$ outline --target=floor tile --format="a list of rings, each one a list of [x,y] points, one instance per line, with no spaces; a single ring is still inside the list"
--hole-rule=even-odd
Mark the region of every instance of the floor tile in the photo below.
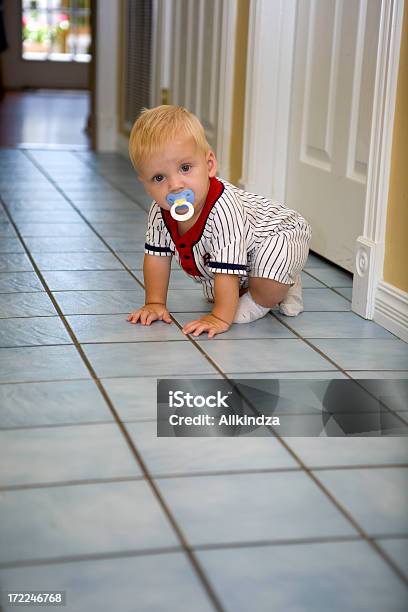
[[[397,539],[391,538],[393,539],[380,539],[376,541],[380,546],[387,554],[398,566],[408,579],[408,538],[401,538]]]
[[[144,243],[146,232],[146,219],[142,219],[144,220],[139,222],[115,223],[97,223],[93,222],[93,226],[100,235],[107,239],[113,237],[118,238],[122,238],[136,241],[141,239]]]
[[[206,352],[226,373],[243,371],[248,372],[284,371],[297,370],[334,370],[333,366],[326,360],[302,341],[297,339],[233,340],[218,341],[214,340],[203,340],[200,344]]]
[[[352,295],[353,291],[352,287],[348,287],[340,288],[336,287],[335,290],[336,292],[340,294],[344,297],[350,301],[352,301]]]
[[[117,251],[117,253],[122,260],[134,271],[138,271],[143,270],[144,252],[140,248],[139,252],[125,252]]]
[[[120,344],[97,344],[93,345],[87,344],[83,345],[84,350],[96,371],[99,377],[105,378],[110,377],[176,375],[210,373],[214,373],[214,368],[196,349],[190,342],[151,342]]]
[[[36,263],[40,270],[68,271],[101,270],[123,270],[123,267],[119,260],[111,253],[54,253],[50,254],[46,253],[43,254],[37,253],[33,255]]]
[[[315,473],[318,478],[331,493],[346,509],[370,536],[408,533],[408,515],[406,511],[408,500],[408,468],[387,468],[373,469],[364,469],[321,471]]]
[[[95,235],[93,231],[87,226],[87,224],[80,219],[78,223],[19,223],[19,231],[23,237],[94,237]]]
[[[157,413],[157,378],[132,377],[130,378],[102,379],[102,383],[112,401],[117,412],[122,420],[156,419]]]
[[[38,292],[34,293],[12,293],[0,294],[0,318],[25,317],[45,316],[56,315],[56,311],[48,295],[44,292]]]
[[[0,320],[0,347],[4,348],[30,346],[71,344],[72,341],[61,320],[57,317],[27,317],[23,318],[12,318]]]
[[[101,421],[112,421],[113,417],[94,381],[88,380],[66,380],[52,382],[5,384],[0,384],[0,427],[26,427],[65,424],[77,424]],[[154,404],[156,413],[156,398]]]
[[[61,308],[64,314],[80,315],[93,314],[128,314],[135,309],[144,303],[144,292],[141,287],[138,289],[135,282],[135,290],[129,291],[76,291],[56,292],[54,296]]]
[[[334,542],[292,545],[288,546],[266,546],[228,550],[197,551],[197,555],[217,593],[226,612],[246,612],[251,609],[260,612],[280,611],[301,612],[343,612],[348,609],[357,612],[403,612],[406,605],[406,588],[379,555],[375,554],[365,541],[351,542]]]
[[[333,291],[329,289],[307,289],[307,288],[303,290],[304,308],[305,311],[347,311],[351,309],[350,302]]]
[[[116,194],[100,192],[90,192],[86,194],[76,193],[67,194],[68,198],[78,209],[83,210],[89,209],[96,210],[135,210],[135,203],[129,198],[122,194]]]
[[[128,238],[124,238],[107,236],[105,239],[112,249],[116,251],[139,251],[144,248],[145,236],[145,230],[140,229],[139,236],[132,237]]]
[[[334,267],[330,268],[308,267],[307,270],[308,274],[330,287],[352,287],[353,281],[353,275],[347,272]]]
[[[284,472],[286,473],[236,474],[225,476],[199,476],[156,480],[160,490],[176,519],[182,526],[188,541],[193,545],[216,543],[261,542],[272,540],[283,540],[313,537],[348,535],[355,535],[355,531],[347,521],[307,475],[299,472]]]
[[[285,322],[299,334],[305,338],[395,338],[392,334],[376,323],[364,319],[352,312],[304,312],[299,315],[290,319],[278,313],[275,314],[280,320]]]
[[[23,254],[15,254],[12,253],[8,254],[0,254],[0,272],[17,272],[32,271],[33,268],[27,255]]]
[[[13,212],[13,219],[19,227],[23,223],[48,224],[82,223],[84,221],[79,214],[73,210],[50,210],[44,211],[35,209],[35,210],[29,210],[22,212]]]
[[[375,379],[379,380],[386,379],[395,380],[408,378],[408,370],[395,370],[391,371],[383,370],[384,371],[378,370],[373,371],[367,370],[353,370],[353,371],[346,372],[356,379]]]
[[[117,191],[109,185],[104,185],[102,184],[98,185],[81,182],[81,185],[74,185],[68,186],[64,188],[64,192],[68,197],[73,199],[78,198],[86,198],[89,196],[93,198],[100,196],[104,198],[113,198],[117,195]]]
[[[313,344],[335,361],[338,365],[346,370],[360,370],[364,368],[372,370],[376,369],[381,370],[408,369],[408,344],[398,339],[360,339],[356,340],[343,338],[334,340],[313,340]]]
[[[0,272],[0,293],[28,292],[45,291],[40,281],[35,272],[24,272],[12,273]]]
[[[153,377],[135,377],[126,378],[106,378],[102,379],[103,385],[110,397],[119,416],[123,421],[156,420],[157,414],[157,378]],[[222,376],[215,371],[214,374],[199,374],[200,379],[209,378],[219,379]],[[195,374],[189,375],[183,374],[183,378],[194,378]]]
[[[37,196],[34,200],[28,195],[22,198],[21,197],[7,198],[7,207],[12,214],[18,212],[22,213],[35,211],[42,212],[72,212],[72,207],[64,198],[53,195],[43,196],[40,200]]]
[[[250,373],[246,372],[234,373],[229,373],[229,378],[234,379],[246,379],[244,378],[264,380],[273,379],[305,379],[322,380],[343,379],[347,378],[343,373],[337,370],[331,371],[310,371],[306,372],[302,371],[284,372],[255,372]]]
[[[130,290],[134,289],[138,286],[134,278],[128,272],[123,270],[105,271],[44,271],[43,275],[49,288],[53,291],[69,291],[73,290],[77,291],[86,290]]]
[[[0,563],[22,560],[46,559],[65,556],[137,550],[156,549],[169,546],[176,546],[178,542],[148,485],[142,481],[133,481],[33,489],[29,490],[3,491],[2,496],[0,531],[2,546],[0,552]]]
[[[168,295],[167,306],[171,313],[182,312],[210,312],[213,306],[203,296],[202,292],[196,291],[175,290],[169,289]]]
[[[170,279],[169,288],[173,290],[193,290],[202,291],[201,283],[195,281],[188,275],[182,270],[176,268],[171,271]]]
[[[19,239],[17,238],[3,238],[0,242],[0,253],[24,253],[24,249]]]
[[[0,222],[0,238],[5,238],[16,237],[16,233],[11,223],[7,221],[3,221],[5,222]]]
[[[301,278],[302,288],[318,288],[322,289],[325,287],[322,283],[311,276],[306,272],[303,271],[301,274]]]
[[[226,471],[238,471],[286,468],[297,468],[298,465],[277,439],[267,438],[218,438],[214,437],[190,438],[158,438],[156,434],[157,427],[156,422],[144,422],[142,423],[127,423],[126,427],[150,472],[153,476]]]
[[[140,210],[136,205],[133,205],[133,209],[129,210],[116,210],[112,211],[108,210],[84,210],[83,214],[90,223],[121,223],[134,222],[147,224],[147,217],[145,212]]]
[[[194,612],[212,612],[214,609],[186,556],[182,552],[101,560],[4,570],[0,574],[0,578],[5,589],[15,592],[23,583],[26,589],[33,590],[41,583],[43,589],[63,591],[67,592],[67,611],[86,612],[97,610],[101,612],[110,612],[117,607],[120,601],[120,612],[135,612],[135,601],[138,610],[145,612],[191,612],[193,602]],[[35,611],[38,607],[30,609]]]
[[[58,380],[86,379],[91,377],[88,370],[83,363],[76,349],[72,346],[39,346],[37,347],[32,347],[0,349],[0,383],[27,382],[36,382]]]
[[[236,324],[232,325],[228,331],[216,337],[216,341],[238,339],[252,339],[283,338],[295,338],[294,334],[286,327],[273,317],[267,316],[262,319],[256,321],[248,325],[242,325]],[[176,320],[183,326],[188,322],[199,318],[206,313],[189,312],[191,313],[175,313]],[[200,342],[208,338],[208,334],[203,334],[195,338]]]
[[[25,241],[31,252],[47,253],[82,252],[105,252],[108,250],[101,240],[95,236],[91,236],[89,237],[34,237],[26,238]]]
[[[318,268],[316,267],[323,268],[328,268],[333,269],[334,267],[332,263],[325,259],[326,258],[321,257],[315,253],[309,252],[307,261],[304,269],[308,269],[309,267]]]
[[[324,467],[332,467],[366,465],[386,465],[395,464],[408,465],[408,438],[403,437],[399,438],[374,437],[366,438],[359,437],[345,438],[332,437],[328,438],[302,438],[285,438],[286,442],[291,448],[309,468]]]
[[[122,434],[116,424],[89,425],[40,428],[0,431],[0,443],[4,453],[0,468],[0,486],[39,484],[96,479],[141,476],[141,471]],[[109,453],[105,452],[109,447]]]
[[[116,315],[89,315],[69,316],[68,321],[80,343],[123,342],[121,343],[132,342],[159,341],[163,342],[167,340],[182,340],[187,341],[186,337],[174,323],[169,324],[159,321],[149,326],[144,326],[140,324],[130,324],[127,320],[127,315],[118,314]]]
[[[398,372],[388,372],[393,376],[386,376],[387,372],[378,372],[378,377],[364,376],[364,372],[360,375],[353,372],[355,379],[359,381],[359,385],[381,399],[388,408],[394,411],[408,411],[408,371],[406,371],[404,377]]]

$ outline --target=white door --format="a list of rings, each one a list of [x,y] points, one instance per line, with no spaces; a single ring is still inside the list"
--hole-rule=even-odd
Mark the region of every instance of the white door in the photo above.
[[[199,117],[205,129],[208,141],[215,151],[219,162],[219,174],[228,179],[229,173],[229,153],[234,51],[236,0],[157,0],[154,4],[153,51],[152,100],[153,104],[168,103],[182,105]],[[167,94],[163,100],[163,89]]]
[[[311,249],[349,271],[353,271],[357,236],[361,234],[363,226],[367,171],[380,14],[380,0],[298,0],[292,97],[287,182],[287,205],[302,213],[312,225],[313,235]]]

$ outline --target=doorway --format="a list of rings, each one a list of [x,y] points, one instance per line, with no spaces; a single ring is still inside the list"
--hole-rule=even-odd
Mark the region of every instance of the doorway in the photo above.
[[[92,124],[94,52],[93,31],[95,0],[20,0],[13,3],[7,3],[4,9],[4,20],[7,44],[7,49],[1,56],[3,90],[0,111],[2,122],[0,141],[1,146],[38,146],[56,148],[76,147],[89,149],[92,145],[91,128]]]

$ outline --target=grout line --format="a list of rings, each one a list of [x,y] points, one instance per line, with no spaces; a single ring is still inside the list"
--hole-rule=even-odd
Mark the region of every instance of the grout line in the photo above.
[[[11,563],[4,562],[0,563],[0,570],[5,569],[13,569],[25,567],[34,567],[48,565],[94,561],[101,561],[113,559],[128,558],[135,557],[156,555],[176,553],[184,553],[183,549],[179,547],[165,547],[154,549],[146,549],[112,552],[78,555],[74,555],[62,557],[52,557],[41,559],[30,559],[19,561],[9,562]]]
[[[183,549],[179,547],[165,547],[154,549],[128,550],[113,552],[78,555],[74,555],[63,557],[55,557],[40,559],[28,559],[28,560],[0,563],[0,569],[8,569],[24,567],[39,566],[90,561],[102,561],[106,560],[137,557],[152,556],[165,554],[184,553]],[[337,543],[362,542],[361,537],[350,535],[348,536],[335,536],[287,539],[277,540],[249,541],[200,544],[191,546],[193,551],[220,550],[230,550],[278,546],[290,546]],[[392,535],[388,536],[383,536],[384,539],[405,539],[407,535],[397,536]]]
[[[63,488],[73,486],[85,486],[97,484],[106,484],[128,482],[133,482],[144,481],[146,480],[142,474],[134,476],[115,477],[109,478],[100,478],[76,479],[64,481],[55,481],[45,482],[29,483],[13,485],[6,485],[0,486],[0,492],[2,493],[6,492],[42,489],[55,488]]]

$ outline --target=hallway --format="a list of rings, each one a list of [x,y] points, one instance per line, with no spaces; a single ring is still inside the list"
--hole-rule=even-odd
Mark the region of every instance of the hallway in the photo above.
[[[408,575],[408,445],[404,437],[330,438],[262,437],[174,439],[156,437],[156,377],[268,379],[408,379],[408,345],[378,325],[351,313],[351,276],[311,253],[303,277],[305,312],[295,319],[273,313],[250,325],[237,326],[213,340],[186,338],[179,329],[187,319],[210,308],[199,288],[179,269],[172,272],[169,307],[174,319],[172,325],[130,326],[125,315],[143,301],[142,268],[146,215],[150,203],[135,178],[129,162],[119,155],[88,152],[0,149],[0,442],[3,458],[0,467],[0,589],[66,590],[68,610],[79,612],[122,610],[181,612],[220,610],[232,612],[369,610],[375,612],[406,610]],[[407,405],[390,410],[396,422],[408,424]]]
[[[0,102],[0,147],[39,147],[52,149],[59,148],[71,148],[86,150],[90,148],[90,138],[85,130],[90,110],[90,95],[88,91],[71,90],[43,90],[12,91],[6,92]]]

